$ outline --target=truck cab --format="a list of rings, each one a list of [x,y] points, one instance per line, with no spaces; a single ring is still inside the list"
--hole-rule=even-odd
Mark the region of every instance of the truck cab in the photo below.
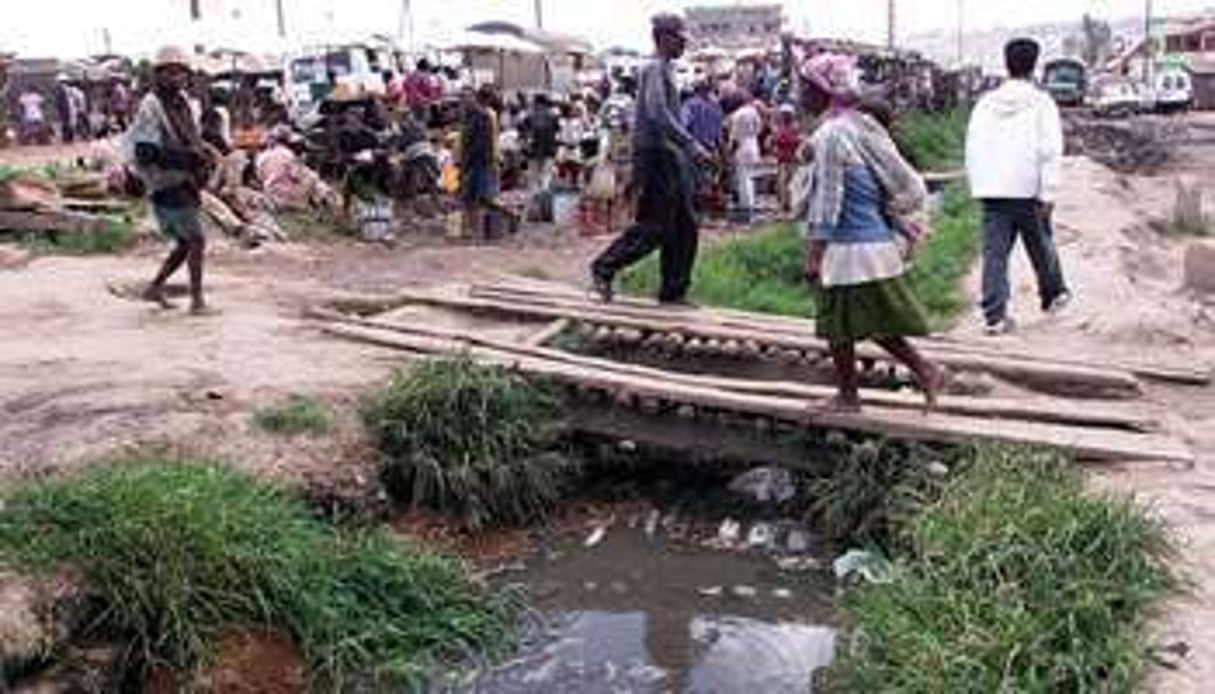
[[[344,91],[359,96],[384,96],[388,89],[383,76],[386,71],[395,72],[396,68],[390,55],[383,51],[361,45],[346,45],[307,50],[297,54],[289,60],[286,69],[288,102],[292,118],[295,122],[314,112],[329,95],[341,85]]]

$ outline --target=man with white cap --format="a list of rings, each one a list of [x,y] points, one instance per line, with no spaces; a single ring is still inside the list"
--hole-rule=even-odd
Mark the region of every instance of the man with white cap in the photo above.
[[[206,304],[203,293],[203,272],[206,244],[200,216],[201,192],[213,167],[185,93],[191,75],[190,56],[181,48],[167,47],[158,51],[154,63],[154,85],[141,103],[128,135],[134,150],[134,168],[150,193],[154,213],[163,233],[174,241],[176,246],[165,261],[160,271],[144,293],[144,298],[165,308],[175,308],[167,299],[164,288],[169,278],[185,264],[189,267],[191,314],[208,315],[214,312]]]
[[[688,41],[684,21],[676,15],[660,14],[651,21],[657,57],[641,71],[634,119],[633,176],[640,192],[635,223],[593,262],[591,269],[594,290],[604,302],[613,299],[613,280],[618,273],[656,250],[661,249],[661,286],[658,298],[661,303],[685,304],[697,251],[698,238],[694,199],[695,189],[693,163],[709,163],[712,156],[682,124],[680,97],[673,78],[672,63],[684,54]]]

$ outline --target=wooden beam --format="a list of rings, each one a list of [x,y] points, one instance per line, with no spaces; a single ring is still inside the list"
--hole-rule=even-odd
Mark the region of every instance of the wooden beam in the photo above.
[[[561,318],[554,321],[544,328],[529,338],[525,344],[536,347],[543,347],[567,330],[571,325],[571,321],[566,318]]]
[[[694,311],[667,308],[647,300],[622,298],[611,304],[594,303],[574,288],[554,283],[530,285],[526,283],[508,282],[490,285],[473,284],[468,293],[473,297],[518,300],[524,303],[553,302],[567,307],[601,311],[628,317],[679,317],[744,329],[758,330],[795,336],[814,335],[816,323],[811,320],[718,309],[701,308]],[[985,356],[1091,368],[1118,368],[1143,378],[1182,385],[1210,385],[1215,375],[1212,369],[1156,363],[1140,363],[1119,361],[1095,363],[1091,360],[1073,359],[1003,348],[993,344],[977,344],[961,342],[944,336],[934,336],[921,341],[926,354],[933,356],[939,352]]]
[[[720,461],[754,464],[760,463],[813,472],[828,471],[833,463],[823,452],[777,439],[768,433],[745,427],[706,426],[704,422],[682,418],[670,413],[649,414],[628,408],[575,403],[563,409],[563,419],[568,429],[619,440],[627,440],[678,451],[689,461]]]
[[[27,233],[67,233],[80,234],[97,233],[107,229],[112,222],[103,217],[68,211],[24,212],[26,211],[0,210],[0,236],[6,232]]]
[[[477,298],[425,291],[406,292],[397,295],[419,303],[511,315],[569,319],[581,322],[723,340],[752,341],[784,349],[828,354],[827,342],[811,335],[802,336],[700,323],[692,316],[632,317],[597,308],[581,308],[558,302],[524,302],[490,298]],[[1039,388],[1072,393],[1098,391],[1132,398],[1140,392],[1140,384],[1133,374],[1116,369],[1027,361],[1014,358],[960,353],[932,354],[937,362],[952,369],[988,373]],[[858,358],[891,364],[894,360],[887,353],[873,345],[859,345],[857,351]]]
[[[477,346],[469,341],[406,334],[382,329],[332,323],[321,326],[326,333],[381,346],[440,355],[466,355],[475,359],[566,382],[634,396],[765,417],[817,428],[839,429],[874,435],[947,443],[963,443],[975,440],[1053,447],[1064,450],[1081,459],[1111,461],[1160,460],[1193,462],[1191,451],[1172,437],[1060,426],[1049,424],[973,419],[938,413],[916,414],[872,406],[860,414],[812,411],[803,399],[748,394],[581,367]]]
[[[783,381],[738,379],[680,373],[544,348],[530,340],[522,345],[454,330],[400,323],[379,319],[356,318],[324,309],[311,309],[308,315],[318,319],[446,340],[460,341],[504,352],[645,378],[670,381],[690,385],[703,385],[741,393],[799,398],[808,401],[825,401],[834,396],[835,390],[829,387]],[[1159,429],[1159,422],[1135,409],[1093,401],[1080,408],[1071,402],[1047,398],[1018,399],[941,396],[938,410],[948,413],[979,418],[999,418],[1147,431]],[[866,389],[861,394],[865,402],[895,409],[922,411],[925,407],[920,395]]]

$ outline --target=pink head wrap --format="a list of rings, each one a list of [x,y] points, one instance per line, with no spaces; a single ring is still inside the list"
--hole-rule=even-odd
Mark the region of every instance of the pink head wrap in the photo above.
[[[845,108],[854,106],[859,102],[861,94],[860,73],[854,57],[835,53],[825,52],[811,56],[804,61],[800,71],[801,77],[827,94],[831,99],[832,108]]]

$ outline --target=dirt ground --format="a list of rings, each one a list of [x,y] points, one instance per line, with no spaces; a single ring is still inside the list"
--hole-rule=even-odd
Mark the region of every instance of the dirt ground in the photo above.
[[[201,320],[116,298],[106,291],[110,282],[136,282],[151,275],[164,248],[152,245],[119,257],[81,258],[41,257],[0,275],[0,479],[80,465],[127,447],[154,445],[227,459],[265,476],[295,484],[366,487],[371,471],[353,413],[359,400],[401,364],[401,355],[325,337],[301,315],[305,307],[336,291],[373,292],[514,274],[581,283],[586,261],[604,241],[535,231],[501,246],[447,246],[440,239],[422,240],[394,249],[339,243],[275,246],[252,252],[218,244],[212,253],[211,292],[223,315]],[[1057,215],[1061,254],[1077,300],[1065,315],[1048,319],[1037,314],[1032,275],[1022,257],[1015,266],[1016,312],[1023,330],[1002,341],[1060,355],[1215,365],[1215,305],[1187,295],[1180,287],[1185,240],[1162,238],[1151,226],[1170,212],[1177,177],[1198,175],[1215,163],[1214,150],[1192,150],[1169,171],[1154,178],[1121,177],[1085,160],[1069,161],[1067,190]],[[1181,561],[1196,585],[1192,596],[1171,607],[1159,625],[1163,643],[1186,642],[1192,651],[1175,669],[1161,668],[1156,682],[1160,693],[1207,692],[1215,678],[1215,389],[1151,387],[1147,398],[1171,412],[1167,426],[1193,443],[1199,462],[1191,468],[1134,464],[1096,469],[1095,478],[1102,487],[1136,494],[1160,510],[1183,542]],[[337,435],[320,440],[283,440],[255,430],[251,414],[294,393],[319,397],[339,412]],[[979,340],[977,319],[966,318],[956,333]],[[37,153],[22,152],[23,161],[42,161]]]

